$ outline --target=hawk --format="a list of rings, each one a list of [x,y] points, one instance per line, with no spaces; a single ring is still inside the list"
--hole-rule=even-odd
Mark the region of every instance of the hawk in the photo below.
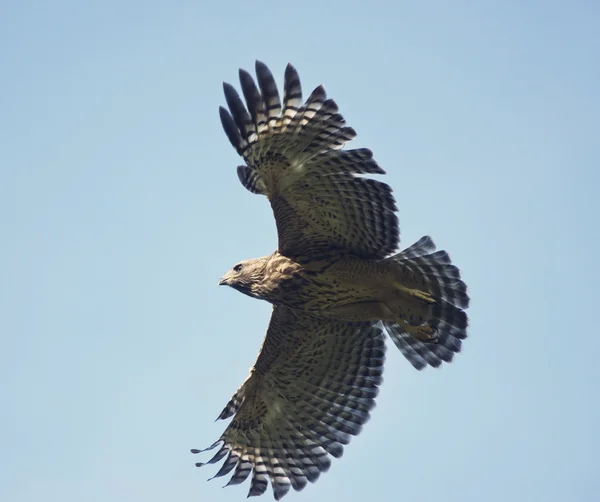
[[[268,66],[256,61],[257,84],[249,73],[241,69],[239,75],[246,106],[232,85],[223,84],[228,110],[220,107],[220,118],[227,137],[246,164],[236,169],[241,183],[249,192],[266,196],[273,210],[278,234],[278,249],[270,256],[238,262],[219,282],[252,297],[270,302],[274,306],[267,333],[251,372],[217,418],[234,418],[217,442],[204,451],[220,447],[208,464],[226,459],[215,477],[233,473],[228,485],[239,484],[251,475],[249,496],[264,494],[270,481],[277,501],[291,489],[300,490],[330,468],[330,459],[342,456],[343,448],[368,420],[381,382],[385,355],[384,331],[413,366],[418,370],[451,362],[466,337],[468,297],[465,284],[445,251],[438,251],[428,235],[398,254],[399,234],[396,203],[389,185],[368,176],[385,173],[367,148],[342,150],[356,135],[339,112],[336,103],[327,97],[323,86],[318,86],[303,103],[299,74],[291,64],[285,70],[282,101]]]

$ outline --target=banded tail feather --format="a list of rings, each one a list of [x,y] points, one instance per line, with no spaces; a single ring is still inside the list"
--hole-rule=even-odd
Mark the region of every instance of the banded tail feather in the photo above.
[[[430,342],[421,341],[406,332],[400,324],[389,322],[383,323],[391,339],[407,359],[419,371],[428,365],[438,367],[444,362],[451,362],[455,354],[461,351],[462,342],[467,336],[468,317],[464,311],[469,305],[469,298],[466,285],[461,279],[459,269],[453,265],[447,252],[438,250],[430,236],[426,236],[388,260],[394,261],[424,286],[424,288],[436,301],[432,308],[432,317],[428,322],[437,332],[435,339]]]

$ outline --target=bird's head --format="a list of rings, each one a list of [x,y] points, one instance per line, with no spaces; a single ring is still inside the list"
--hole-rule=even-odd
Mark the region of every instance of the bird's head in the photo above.
[[[264,258],[245,260],[238,263],[221,278],[218,284],[229,286],[247,295],[254,297],[261,297],[261,291],[263,284],[263,280],[265,272],[266,262]]]

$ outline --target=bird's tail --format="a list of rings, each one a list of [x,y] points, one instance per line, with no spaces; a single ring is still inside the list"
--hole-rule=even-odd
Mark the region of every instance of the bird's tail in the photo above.
[[[434,301],[430,310],[432,316],[426,321],[436,334],[431,341],[423,341],[408,333],[405,325],[385,321],[384,325],[390,337],[403,354],[416,369],[422,369],[427,365],[438,367],[444,362],[451,362],[455,353],[461,352],[462,340],[467,337],[467,316],[464,310],[469,306],[469,298],[466,285],[460,278],[459,268],[453,265],[447,252],[437,251],[434,242],[429,236],[425,236],[411,246],[394,256],[387,258],[402,268],[402,276],[408,279],[406,286],[421,290],[429,294]]]

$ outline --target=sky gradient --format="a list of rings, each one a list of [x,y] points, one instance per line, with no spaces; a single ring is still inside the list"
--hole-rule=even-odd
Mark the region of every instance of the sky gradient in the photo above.
[[[0,232],[0,398],[0,500],[10,502],[243,501],[250,484],[220,490],[226,478],[206,483],[216,467],[195,468],[189,448],[209,446],[227,425],[214,421],[252,365],[270,318],[270,305],[217,286],[217,279],[240,259],[270,254],[276,247],[275,224],[267,201],[244,190],[234,169],[241,162],[222,131],[217,110],[223,103],[222,80],[238,85],[237,69],[252,70],[257,57],[270,66],[280,86],[285,65],[291,61],[299,71],[305,95],[321,82],[359,136],[349,147],[371,147],[398,199],[403,248],[427,233],[449,253],[469,286],[471,328],[462,354],[442,370],[415,371],[389,343],[383,387],[368,425],[317,483],[284,500],[523,502],[598,501],[600,496],[600,383],[598,326],[591,322],[599,303],[600,71],[600,4],[592,1],[304,2],[104,2],[5,0],[0,18]]]

